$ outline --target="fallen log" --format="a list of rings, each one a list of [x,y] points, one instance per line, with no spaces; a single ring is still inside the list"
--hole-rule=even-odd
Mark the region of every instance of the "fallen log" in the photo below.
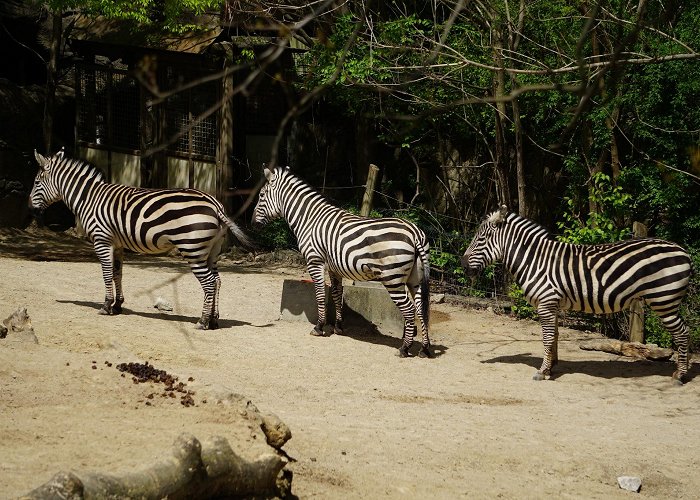
[[[599,340],[594,340],[581,343],[579,347],[583,350],[595,350],[635,358],[662,361],[670,359],[674,353],[673,349],[667,348],[661,348],[654,344],[644,344],[637,342],[630,342],[612,339],[603,339]]]
[[[20,498],[25,500],[110,498],[173,499],[198,498],[286,497],[291,494],[292,472],[284,469],[287,462],[285,458],[273,452],[263,454],[253,461],[246,460],[235,453],[225,438],[217,436],[201,443],[192,435],[184,433],[175,440],[170,457],[141,471],[127,473],[119,476],[94,472],[59,472],[46,483]]]
[[[33,329],[31,319],[28,314],[26,307],[16,309],[10,316],[3,320],[0,329],[0,339],[9,338],[7,339],[16,341],[38,343],[38,340]],[[8,333],[10,334],[8,338]]]

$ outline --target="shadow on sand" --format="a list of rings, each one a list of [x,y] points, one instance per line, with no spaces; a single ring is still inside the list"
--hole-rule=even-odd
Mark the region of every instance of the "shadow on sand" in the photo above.
[[[155,311],[151,313],[149,312],[134,311],[124,307],[122,314],[137,316],[154,319],[160,319],[169,321],[191,323],[194,325],[199,319],[199,317],[194,317]],[[241,326],[250,326],[258,328],[274,327],[274,324],[270,323],[262,325],[257,325],[247,322],[219,318],[219,329],[231,328]],[[57,300],[57,302],[65,304],[67,303],[89,308],[94,309],[97,314],[102,305],[101,303],[73,300]]]
[[[560,359],[553,370],[552,381],[567,374],[580,373],[596,377],[608,379],[619,378],[641,378],[655,375],[671,377],[676,367],[675,362],[642,360],[620,360],[616,359],[606,360],[583,360],[569,361]],[[533,372],[540,368],[543,359],[530,353],[512,355],[496,357],[482,361],[482,363],[524,364],[533,368]],[[695,378],[700,370],[697,364],[691,364],[687,377],[686,382]]]

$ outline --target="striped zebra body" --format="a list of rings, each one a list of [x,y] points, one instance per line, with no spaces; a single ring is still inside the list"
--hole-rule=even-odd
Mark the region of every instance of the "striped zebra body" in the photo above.
[[[551,369],[557,360],[557,314],[560,309],[600,314],[614,313],[628,308],[635,299],[643,299],[659,317],[672,336],[678,350],[677,370],[672,377],[681,382],[688,369],[688,330],[678,312],[682,300],[686,293],[692,269],[689,254],[677,244],[657,239],[641,238],[600,245],[576,245],[553,240],[545,229],[528,219],[510,213],[503,207],[483,221],[462,258],[462,263],[468,272],[478,272],[494,261],[501,260],[523,290],[525,299],[536,308],[541,321],[544,347],[543,363],[534,378],[541,379],[551,374]]]
[[[325,301],[325,271],[328,271],[332,298],[335,306],[334,333],[342,334],[342,278],[360,281],[376,280],[383,284],[404,317],[403,343],[399,350],[399,356],[407,357],[416,332],[415,318],[419,317],[423,336],[419,357],[432,357],[428,332],[429,312],[429,283],[428,242],[423,232],[411,223],[396,218],[374,219],[358,216],[332,205],[305,183],[290,173],[288,169],[278,167],[273,171],[265,169],[267,183],[262,187],[254,213],[253,223],[263,224],[280,217],[286,220],[297,239],[300,250],[306,261],[308,271],[314,283],[318,312],[318,322],[310,334],[322,336],[326,324]]]
[[[123,249],[145,254],[160,254],[176,248],[188,263],[203,289],[205,297],[202,315],[196,327],[202,329],[218,327],[218,295],[221,281],[215,264],[226,234],[229,228],[240,242],[250,244],[244,233],[226,216],[223,206],[211,195],[192,189],[147,189],[107,183],[100,171],[88,163],[74,159],[64,158],[62,151],[48,159],[35,152],[40,168],[30,195],[30,209],[38,215],[52,203],[62,200],[75,215],[94,247],[101,265],[106,292],[101,314],[116,314],[121,312],[124,299],[122,288]]]

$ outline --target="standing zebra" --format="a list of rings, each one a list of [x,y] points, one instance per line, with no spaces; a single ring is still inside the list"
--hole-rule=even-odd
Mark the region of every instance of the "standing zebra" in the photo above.
[[[532,221],[508,212],[503,205],[500,210],[494,212],[482,223],[462,258],[462,265],[470,272],[476,273],[496,260],[501,260],[523,290],[525,299],[536,308],[541,321],[544,350],[543,363],[533,379],[540,380],[551,373],[551,368],[557,361],[557,313],[559,309],[580,311],[599,314],[617,312],[627,308],[634,299],[641,298],[656,312],[665,326],[672,335],[678,350],[677,369],[672,376],[681,384],[688,369],[688,330],[678,312],[679,306],[687,290],[691,273],[691,261],[687,252],[676,244],[657,239],[643,238],[598,245],[577,245],[555,241],[546,230]]]
[[[229,228],[240,242],[250,246],[249,238],[226,216],[223,206],[211,195],[192,189],[145,189],[106,182],[102,173],[92,165],[81,160],[64,158],[63,150],[48,159],[34,151],[40,167],[29,200],[30,210],[40,219],[44,209],[56,201],[63,200],[83,226],[87,236],[92,242],[101,265],[106,291],[105,302],[99,313],[108,315],[121,313],[124,298],[122,288],[123,248],[146,254],[162,253],[177,247],[201,285],[205,295],[202,315],[195,327],[199,329],[218,328],[218,298],[220,280],[216,263],[226,233]]]
[[[323,336],[323,328],[326,323],[324,267],[327,267],[336,314],[333,333],[342,334],[342,278],[360,281],[376,280],[382,282],[404,317],[403,342],[398,354],[402,357],[407,357],[416,332],[415,316],[420,319],[422,330],[422,346],[419,352],[419,357],[432,357],[428,333],[429,311],[429,281],[428,242],[423,232],[412,223],[396,218],[372,219],[358,216],[330,204],[319,194],[285,168],[278,167],[271,171],[265,167],[264,172],[267,181],[261,189],[253,217],[253,223],[264,224],[280,216],[286,220],[297,239],[300,250],[306,260],[308,271],[314,283],[318,312],[317,324],[310,333],[316,336]]]

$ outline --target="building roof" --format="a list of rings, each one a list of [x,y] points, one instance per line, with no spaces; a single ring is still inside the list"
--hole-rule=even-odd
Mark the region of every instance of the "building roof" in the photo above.
[[[216,16],[201,16],[197,18],[197,24],[201,29],[179,34],[168,33],[154,26],[147,26],[126,20],[107,19],[101,16],[88,16],[80,14],[75,17],[73,26],[68,35],[71,40],[117,46],[128,46],[136,48],[163,50],[181,53],[202,54],[215,42],[223,30],[220,26]]]

